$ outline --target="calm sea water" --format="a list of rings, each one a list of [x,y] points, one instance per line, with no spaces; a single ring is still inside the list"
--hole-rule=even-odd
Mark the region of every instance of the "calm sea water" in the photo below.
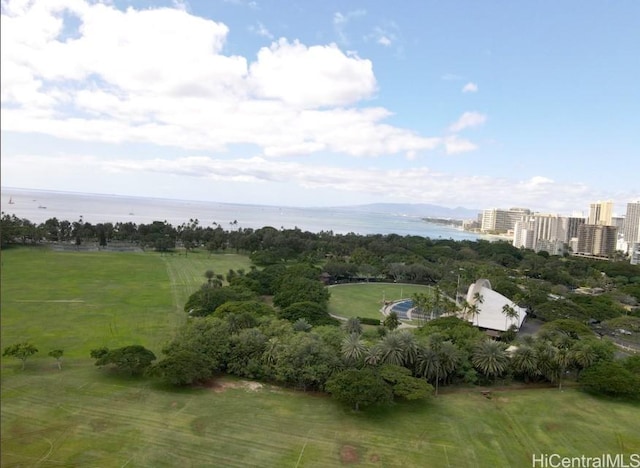
[[[434,239],[475,240],[481,236],[453,228],[426,222],[417,217],[334,208],[299,208],[207,202],[121,196],[42,191],[2,188],[1,199],[1,211],[38,223],[54,217],[60,220],[76,221],[80,219],[94,224],[101,222],[130,222],[147,224],[156,221],[166,221],[175,226],[186,223],[191,219],[198,219],[201,226],[212,226],[215,221],[225,229],[271,227],[288,229],[297,228],[309,232],[331,231],[338,233],[417,235]]]

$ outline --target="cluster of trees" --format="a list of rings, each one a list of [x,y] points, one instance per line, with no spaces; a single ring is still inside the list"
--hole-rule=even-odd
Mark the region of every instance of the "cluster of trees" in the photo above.
[[[3,356],[13,357],[18,359],[22,362],[21,367],[23,371],[26,366],[26,360],[39,352],[38,348],[33,344],[29,342],[19,342],[4,348]],[[61,349],[52,349],[47,354],[55,359],[59,370],[61,370],[61,361],[65,351]]]
[[[383,325],[365,332],[359,319],[351,318],[339,326],[326,312],[328,293],[319,280],[319,269],[302,263],[290,266],[272,265],[261,270],[231,271],[226,275],[228,285],[223,286],[223,277],[210,271],[205,274],[207,281],[189,299],[185,308],[191,318],[162,351],[164,357],[152,365],[155,356],[143,349],[130,347],[114,351],[99,350],[92,354],[98,365],[111,364],[131,372],[132,363],[144,362],[145,368],[135,368],[137,374],[146,370],[174,385],[187,385],[205,381],[220,372],[246,378],[262,380],[300,389],[328,391],[337,399],[356,408],[399,399],[425,398],[445,384],[488,384],[496,381],[551,382],[560,386],[566,378],[577,379],[586,390],[626,396],[637,396],[630,388],[640,388],[640,378],[631,358],[628,364],[614,361],[615,346],[609,341],[597,339],[588,326],[571,319],[556,320],[545,325],[536,337],[528,336],[514,342],[512,349],[504,342],[490,340],[468,321],[451,316],[430,320],[417,330],[399,329],[397,317],[388,317]],[[604,377],[621,367],[625,369],[617,385],[607,385]],[[443,303],[438,293],[421,298],[432,307]],[[265,294],[273,297],[274,308],[263,301]],[[138,360],[131,359],[130,352],[139,355]],[[297,283],[304,280],[304,287]]]
[[[109,365],[130,375],[139,375],[146,372],[174,385],[187,385],[203,382],[220,373],[270,382],[303,390],[327,391],[338,400],[356,408],[403,399],[427,398],[445,384],[486,384],[497,381],[550,382],[561,388],[565,379],[577,380],[580,386],[589,392],[640,399],[640,355],[614,361],[614,347],[610,342],[597,339],[580,324],[569,320],[553,322],[536,337],[525,337],[508,350],[506,344],[488,339],[468,322],[452,317],[435,319],[416,332],[407,329],[391,331],[383,329],[364,332],[357,319],[351,319],[340,326],[327,325],[300,327],[290,321],[278,318],[275,310],[264,314],[257,311],[256,304],[250,301],[233,303],[233,311],[191,319],[162,351],[163,356],[156,364],[154,354],[140,346],[129,346],[115,350],[101,349],[91,351],[97,366]]]

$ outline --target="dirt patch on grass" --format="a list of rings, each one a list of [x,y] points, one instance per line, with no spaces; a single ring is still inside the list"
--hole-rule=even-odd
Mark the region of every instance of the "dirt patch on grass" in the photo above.
[[[90,426],[93,432],[102,432],[110,428],[112,424],[108,421],[103,419],[92,419],[89,423]]]
[[[340,450],[340,460],[342,464],[354,464],[359,462],[360,458],[357,448],[353,446],[349,445],[343,445]]]
[[[217,393],[223,392],[229,389],[243,389],[249,391],[257,391],[263,388],[263,384],[258,382],[250,381],[229,381],[221,379],[217,380],[208,381],[204,386],[208,388]]]
[[[560,429],[560,425],[557,423],[546,423],[544,426],[545,430],[549,432],[555,432],[559,430]]]
[[[193,433],[200,436],[204,435],[205,432],[209,423],[209,418],[205,417],[196,417],[191,423],[191,429]]]

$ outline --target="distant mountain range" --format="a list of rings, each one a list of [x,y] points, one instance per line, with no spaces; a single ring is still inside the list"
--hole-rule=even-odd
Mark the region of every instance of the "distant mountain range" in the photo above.
[[[380,203],[369,204],[340,207],[340,209],[358,211],[422,217],[426,217],[443,218],[465,220],[466,219],[476,219],[478,214],[483,210],[479,209],[471,209],[460,207],[450,208],[437,205],[425,204]]]

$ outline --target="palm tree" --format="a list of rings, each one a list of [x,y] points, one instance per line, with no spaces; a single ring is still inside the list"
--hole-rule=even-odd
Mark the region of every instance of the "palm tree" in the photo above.
[[[361,361],[364,357],[367,349],[364,343],[361,339],[359,334],[351,333],[345,337],[342,341],[341,350],[343,358],[349,363],[355,364]]]
[[[502,308],[502,312],[505,316],[505,330],[507,327],[507,321],[508,319],[512,320],[515,318],[516,320],[519,316],[519,313],[515,308],[508,304],[504,304]]]
[[[540,374],[538,367],[538,365],[536,353],[532,346],[526,345],[522,345],[515,350],[511,357],[511,368],[518,374],[523,374],[526,383],[531,378]]]
[[[406,329],[395,332],[400,340],[403,351],[403,364],[408,367],[412,367],[416,360],[418,351],[418,345],[414,333]]]
[[[379,343],[375,345],[366,349],[364,356],[364,364],[370,366],[377,366],[381,361],[381,356],[382,350]]]
[[[419,347],[416,368],[417,374],[435,383],[435,395],[438,395],[439,380],[445,380],[450,374],[454,372],[460,360],[460,353],[457,347],[450,341],[444,341],[442,335],[437,333],[430,336],[427,344]]]
[[[470,305],[468,301],[465,299],[463,299],[460,306],[461,314],[462,317],[466,316],[468,313],[468,309]]]
[[[559,348],[556,352],[554,358],[554,363],[557,368],[557,376],[558,388],[562,391],[562,379],[566,371],[573,363],[573,356],[570,350],[566,348]]]
[[[594,348],[590,343],[586,342],[577,342],[572,349],[573,360],[577,367],[577,375],[579,376],[580,372],[585,369],[589,367],[595,363],[598,357],[598,355]]]
[[[399,325],[400,323],[397,312],[393,311],[389,313],[389,315],[385,318],[384,322],[384,326],[388,328],[388,329],[392,331],[396,329]]]
[[[467,310],[468,314],[470,314],[472,318],[472,322],[473,321],[473,317],[475,317],[477,322],[477,326],[479,326],[479,315],[480,313],[478,305],[476,303],[472,303],[474,304],[468,305]]]
[[[404,364],[405,360],[404,344],[402,338],[396,333],[388,333],[380,342],[380,363],[402,366]]]
[[[222,285],[223,276],[219,274],[217,276],[213,270],[209,269],[208,271],[207,269],[204,276],[207,278],[207,283],[213,287],[221,287]]]
[[[549,380],[555,382],[557,370],[554,360],[555,360],[555,354],[557,350],[549,341],[538,339],[535,343],[534,347],[539,373]]]
[[[354,333],[358,335],[361,335],[363,330],[362,327],[361,323],[359,319],[354,317],[350,317],[343,325],[343,327],[347,334],[352,334]]]
[[[475,292],[473,296],[474,303],[484,304],[484,296],[479,292]]]
[[[293,325],[293,329],[298,332],[307,332],[312,329],[312,325],[303,317],[301,317],[296,320]]]
[[[437,318],[441,313],[441,303],[442,301],[441,292],[437,284],[433,292],[433,300],[431,309],[430,318],[431,320],[435,319],[434,314]]]
[[[265,351],[263,353],[262,358],[265,363],[269,365],[273,365],[276,363],[279,354],[282,348],[280,341],[277,337],[271,337],[267,343]]]
[[[472,356],[472,364],[488,377],[496,377],[504,372],[508,366],[509,360],[504,344],[493,340],[486,340],[475,346]]]

